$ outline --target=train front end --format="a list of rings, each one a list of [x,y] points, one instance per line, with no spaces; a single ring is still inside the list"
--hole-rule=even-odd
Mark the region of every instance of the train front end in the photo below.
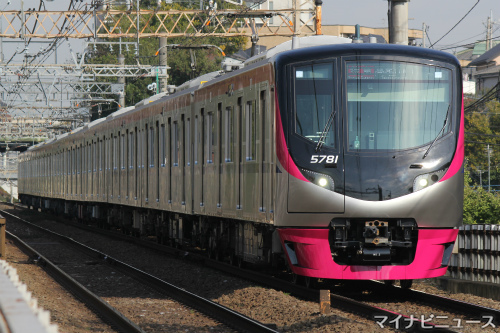
[[[289,51],[276,58],[276,144],[278,164],[278,196],[275,221],[287,260],[294,273],[301,276],[336,279],[352,279],[407,280],[440,276],[445,274],[462,218],[463,200],[463,102],[460,65],[455,57],[448,54],[415,47],[384,45],[344,44]]]

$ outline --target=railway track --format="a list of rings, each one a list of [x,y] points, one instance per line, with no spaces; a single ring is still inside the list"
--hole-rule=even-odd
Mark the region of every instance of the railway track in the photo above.
[[[387,310],[375,305],[368,304],[369,302],[356,300],[352,297],[347,297],[336,293],[335,287],[332,287],[331,302],[335,307],[351,312],[372,320],[381,327],[390,327],[401,330],[426,331],[437,329],[441,332],[455,332],[454,328],[460,330],[460,325],[442,324],[433,323],[428,317],[420,319],[392,310]],[[498,326],[498,318],[500,318],[500,311],[493,309],[413,290],[406,290],[396,287],[390,287],[380,283],[372,282],[369,288],[375,292],[397,294],[407,299],[429,305],[433,307],[466,315],[461,321],[468,322],[467,318],[474,318],[474,324],[478,319],[489,327]],[[290,283],[285,282],[281,279],[273,278],[268,275],[249,270],[242,270],[222,262],[208,259],[195,253],[191,253],[187,256],[194,261],[205,261],[206,265],[242,278],[306,299],[314,301],[319,300],[319,291],[310,289]],[[186,256],[187,252],[157,244],[150,241],[146,241],[113,232],[73,223],[75,226],[116,238],[172,254]]]
[[[165,295],[218,321],[239,332],[276,332],[275,330],[259,322],[221,305],[199,296],[160,279],[146,272],[140,270],[111,256],[92,248],[73,239],[27,221],[8,212],[2,211],[3,215],[17,220],[40,232],[45,233],[65,243],[69,244],[80,252],[83,252],[93,259],[104,263]],[[9,237],[24,251],[36,260],[48,270],[49,274],[54,275],[55,279],[59,281],[71,291],[76,293],[78,297],[95,310],[112,325],[125,332],[144,332],[140,327],[83,286],[69,275],[64,272],[43,255],[35,250],[16,236],[9,232]]]
[[[42,266],[52,277],[82,301],[105,321],[109,323],[119,331],[128,332],[136,332],[145,333],[141,328],[131,321],[101,298],[92,292],[58,267],[39,252],[34,249],[15,235],[7,231],[7,236],[21,250],[36,261],[38,265]]]

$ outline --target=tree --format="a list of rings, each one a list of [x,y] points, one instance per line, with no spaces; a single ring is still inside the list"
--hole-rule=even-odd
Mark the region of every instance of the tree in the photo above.
[[[464,191],[464,205],[463,220],[464,224],[499,224],[500,222],[499,218],[500,214],[500,197],[499,195],[487,192],[483,187],[477,186],[472,186],[473,182],[470,176],[470,173],[467,168],[464,173],[464,182],[465,186]]]
[[[168,57],[169,75],[168,84],[179,85],[194,77],[220,69],[222,56],[216,48],[207,50],[195,50],[196,64],[195,71],[191,65],[191,56],[189,50],[168,50]],[[207,27],[207,35],[202,37],[186,37],[172,38],[168,40],[168,44],[195,45],[209,44],[218,46],[227,54],[235,53],[245,45],[247,37],[209,37],[210,27]],[[127,51],[122,48],[122,52],[125,57],[125,64],[139,64],[159,66],[159,58],[155,54],[159,47],[159,38],[140,38],[139,57],[136,56],[134,48]],[[147,90],[148,85],[155,82],[155,78],[139,78],[126,78],[125,99],[125,105],[133,105],[156,92]],[[86,63],[95,64],[118,64],[118,47],[114,47],[112,51],[106,45],[98,45],[94,50],[86,54]],[[102,114],[98,114],[96,106],[92,111],[92,119],[105,116],[117,110],[117,103],[113,103],[103,110]],[[175,9],[180,10],[188,8],[179,4],[168,4],[162,3],[161,10]],[[141,1],[140,6],[145,9],[156,9],[157,1]],[[186,24],[203,24],[203,22],[190,22],[183,20],[176,22],[164,22],[164,24],[177,24],[182,30]],[[149,24],[152,30],[161,23],[154,17]],[[100,82],[116,82],[117,78],[101,78]],[[126,22],[121,22],[118,26],[126,32]],[[122,38],[122,42],[135,42],[137,39]]]
[[[488,166],[488,157],[487,148],[489,143],[491,149],[490,158],[491,180],[492,184],[500,184],[500,102],[493,100],[474,108],[468,109],[465,115],[465,156],[468,158],[469,166],[472,170],[471,177],[475,185],[479,183],[479,170],[487,170]],[[466,99],[465,104],[471,104]]]

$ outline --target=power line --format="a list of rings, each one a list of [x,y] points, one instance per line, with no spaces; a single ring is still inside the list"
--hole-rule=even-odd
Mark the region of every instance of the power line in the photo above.
[[[460,19],[450,30],[433,44],[428,48],[433,48],[433,46],[445,37],[459,24],[464,20],[473,9],[477,6],[480,1],[481,0],[477,0],[476,4]]]
[[[472,143],[481,144],[493,146],[500,146],[500,142],[499,144],[495,143],[482,142],[474,141],[464,140],[464,142],[468,143]]]

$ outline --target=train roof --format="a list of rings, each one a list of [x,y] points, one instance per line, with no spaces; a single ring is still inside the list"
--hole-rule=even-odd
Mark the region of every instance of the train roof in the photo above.
[[[352,43],[352,39],[341,37],[335,36],[317,35],[312,36],[304,37],[293,37],[292,40],[287,41],[272,48],[261,54],[252,57],[246,60],[244,64],[247,66],[266,59],[269,59],[280,53],[287,51],[317,46],[341,44],[348,44]]]
[[[160,99],[170,97],[175,90],[174,95],[195,90],[205,84],[210,84],[223,77],[225,73],[229,72],[233,75],[256,66],[260,63],[273,62],[277,60],[280,55],[293,54],[294,58],[307,57],[311,55],[307,49],[315,46],[314,53],[319,56],[323,55],[330,56],[336,52],[343,52],[350,51],[354,54],[376,52],[384,52],[388,54],[400,54],[411,55],[417,57],[424,57],[428,56],[453,62],[454,56],[444,52],[411,46],[405,46],[390,44],[354,44],[351,39],[334,36],[316,35],[318,36],[299,37],[295,37],[260,54],[254,56],[248,59],[244,62],[230,61],[228,67],[231,70],[221,70],[205,74],[188,81],[173,90],[169,85],[169,92],[165,92],[151,96],[129,107],[123,108],[109,115],[105,118],[101,118],[91,122],[82,127],[77,128],[65,135],[61,135],[46,142],[47,144],[88,129],[93,127],[100,123],[110,120],[129,112],[133,112],[150,103],[159,101]],[[43,145],[43,143],[30,147],[35,149]]]

